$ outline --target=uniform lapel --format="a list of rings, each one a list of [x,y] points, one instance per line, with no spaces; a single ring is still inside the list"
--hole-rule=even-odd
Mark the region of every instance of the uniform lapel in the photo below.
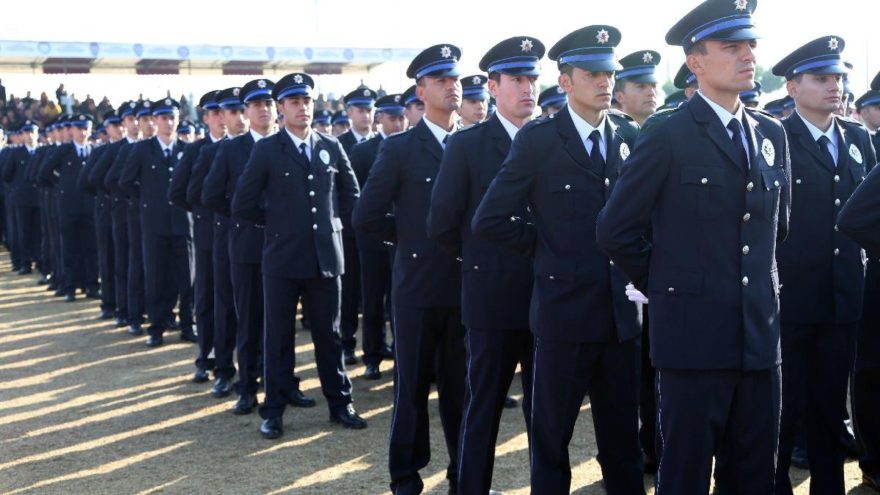
[[[423,146],[430,154],[436,158],[438,162],[442,159],[442,149],[436,138],[424,121],[420,121],[413,130],[421,141]]]
[[[297,164],[307,169],[308,169],[309,165],[306,159],[302,157],[299,149],[294,144],[286,129],[282,128],[279,132],[281,134],[280,139],[284,155],[289,157]]]
[[[744,111],[745,120],[749,128],[747,131],[749,135],[750,147],[748,152],[750,155],[750,162],[753,167],[764,168],[760,166],[761,162],[771,167],[775,164],[767,161],[760,150],[759,146],[762,146],[764,141],[765,137],[760,128],[760,123],[756,120],[746,111]]]
[[[486,124],[495,147],[502,159],[506,158],[510,150],[511,142],[509,135],[497,116],[498,115],[493,115]]]
[[[834,173],[834,164],[828,162],[826,155],[822,153],[817,142],[812,136],[801,117],[796,112],[788,118],[792,119],[792,127],[791,125],[792,134],[797,134],[797,139],[801,147],[811,154],[820,165],[819,169],[832,174]]]
[[[695,95],[686,104],[694,118],[703,125],[708,135],[716,146],[728,159],[730,163],[739,169],[740,165],[732,140],[728,133],[727,129],[723,126],[718,116],[704,99],[699,95]]]
[[[553,119],[556,125],[558,133],[563,142],[563,148],[576,163],[585,170],[590,171],[590,165],[588,161],[586,148],[575,127],[569,112],[570,111],[567,107],[557,113]]]
[[[833,123],[837,130],[839,142],[838,142],[837,173],[841,173],[843,171],[849,166],[850,156],[849,151],[853,145],[854,146],[858,147],[852,139],[852,136],[847,132],[843,126],[839,125],[837,118],[835,116]]]

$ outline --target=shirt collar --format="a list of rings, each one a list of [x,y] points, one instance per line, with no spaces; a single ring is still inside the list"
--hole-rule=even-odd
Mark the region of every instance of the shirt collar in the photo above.
[[[349,130],[355,138],[355,143],[361,142],[361,140],[367,140],[371,138],[372,137],[372,133],[371,132],[366,135],[362,135],[355,131],[353,127]]]
[[[447,131],[441,127],[436,124],[432,122],[424,115],[422,118],[428,128],[437,140],[441,147],[444,146],[443,142],[447,136],[453,134],[456,129],[454,126],[452,131]]]
[[[219,138],[215,138],[209,131],[208,135],[210,139],[211,143],[215,143],[226,139],[227,136],[225,134],[221,137]]]
[[[514,139],[516,135],[519,130],[514,124],[504,117],[501,113],[496,111],[495,115],[496,115],[498,119],[512,140]]]
[[[175,145],[177,141],[176,138],[171,140],[167,145],[157,136],[156,135],[156,139],[159,144],[161,149],[163,153],[167,150],[173,151]]]
[[[743,109],[744,105],[740,104],[736,114],[731,113],[704,95],[698,90],[695,94],[699,94],[708,105],[709,105],[719,118],[723,126],[727,128],[731,120],[738,119],[742,126],[743,120]]]
[[[311,148],[314,134],[309,127],[307,130],[308,134],[305,140],[301,139],[291,132],[285,126],[285,130],[293,142],[295,148],[299,149],[302,143],[306,143],[307,147]]]
[[[73,143],[78,153],[82,150],[87,149],[85,150],[89,149],[89,145],[87,143],[82,145],[79,144],[75,141],[73,141]]]
[[[605,122],[607,117],[604,115],[598,126],[599,127],[594,127],[581,117],[568,105],[567,107],[575,127],[580,137],[582,142],[585,142],[593,132],[597,130],[600,136],[600,143],[605,141]]]
[[[798,113],[799,118],[804,122],[814,141],[818,141],[821,136],[826,136],[834,146],[837,142],[836,127],[833,120],[827,131],[824,132],[810,122]]]
[[[270,136],[272,134],[271,131],[264,136],[252,129],[250,129],[249,132],[254,140],[255,143],[260,141],[260,140]]]

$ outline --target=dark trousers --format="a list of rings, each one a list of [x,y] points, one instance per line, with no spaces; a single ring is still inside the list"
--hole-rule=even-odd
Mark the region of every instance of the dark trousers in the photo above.
[[[145,304],[145,288],[142,231],[141,231],[139,207],[135,204],[129,205],[127,211],[127,222],[129,253],[127,293],[128,313],[129,324],[140,324],[144,322]]]
[[[532,375],[533,337],[529,329],[478,329],[466,328],[465,345],[467,362],[466,375],[465,402],[459,443],[458,472],[458,492],[464,494],[486,494],[490,491],[495,457],[495,448],[500,420],[508,390],[515,374],[517,365],[521,363],[521,379],[524,396],[522,402],[526,431],[530,431],[532,395]]]
[[[859,325],[857,350],[851,387],[853,410],[853,423],[855,427],[857,441],[861,452],[859,463],[862,472],[875,477],[880,477],[880,391],[880,337],[880,299],[880,293],[877,289],[880,285],[877,279],[880,274],[880,262],[873,258],[868,265],[866,284],[871,288],[865,291],[865,303],[863,319]]]
[[[127,207],[124,201],[114,200],[111,210],[111,226],[113,242],[113,250],[115,298],[118,316],[128,320],[129,315],[128,300],[129,241],[128,236]]]
[[[146,306],[150,322],[149,331],[151,335],[161,336],[172,321],[175,303],[179,303],[179,312],[181,328],[192,325],[192,306],[191,239],[185,235],[159,235],[143,231],[143,246]]]
[[[362,290],[363,334],[363,364],[378,366],[382,359],[382,351],[385,345],[386,327],[386,307],[390,301],[391,289],[391,257],[388,251],[379,252],[375,251],[360,251],[361,279]]]
[[[39,203],[41,235],[39,256],[41,273],[46,276],[52,274],[53,270],[53,258],[51,249],[50,228],[49,224],[50,220],[50,208],[48,202],[47,196],[43,191],[39,191]]]
[[[61,231],[59,213],[59,208],[57,199],[51,193],[48,197],[50,216],[51,247],[54,271],[54,276],[57,281],[57,287],[63,290],[64,285],[65,275],[61,237]]]
[[[658,440],[659,468],[656,480],[656,495],[704,495],[709,493],[713,454],[716,458],[715,475],[716,494],[720,495],[739,494],[768,495],[773,493],[780,412],[780,367],[759,371],[657,369]]]
[[[345,270],[342,276],[341,315],[340,330],[343,350],[354,353],[355,348],[361,298],[361,267],[355,236],[343,236],[343,243],[345,266]]]
[[[5,192],[4,200],[6,223],[6,233],[7,245],[10,251],[12,266],[14,270],[20,269],[22,265],[20,239],[16,209],[12,196],[11,191],[7,188]]]
[[[17,235],[19,250],[19,264],[21,268],[30,268],[34,262],[38,259],[40,251],[40,215],[39,208],[35,206],[22,206],[20,205],[16,207],[16,221],[18,229]]]
[[[342,409],[352,402],[351,393],[351,383],[344,367],[339,335],[339,320],[341,283],[339,278],[290,279],[275,277],[263,273],[263,285],[265,318],[264,333],[264,387],[266,396],[259,413],[264,419],[283,416],[290,393],[298,387],[298,380],[293,379],[295,333],[296,301],[303,295],[308,308],[317,369],[323,394],[332,413]]]
[[[61,240],[65,278],[64,287],[66,294],[74,294],[77,287],[87,290],[97,290],[98,284],[97,248],[96,244],[94,219],[92,214],[60,217]]]
[[[205,249],[195,242],[194,256],[195,269],[194,292],[194,298],[195,318],[198,331],[198,337],[199,353],[195,363],[196,367],[210,370],[214,369],[215,362],[213,357],[209,357],[214,347],[214,300],[213,253],[212,249]]]
[[[263,305],[264,307],[261,264],[232,263],[231,268],[231,275],[237,322],[236,340],[235,344],[238,363],[239,378],[235,386],[238,395],[255,395],[257,391],[259,378],[261,374],[259,363],[262,346],[263,322]]]
[[[431,455],[429,431],[428,402],[432,376],[436,377],[440,414],[449,460],[447,467],[447,479],[456,481],[457,471],[458,442],[465,395],[465,366],[464,329],[462,325],[460,308],[415,308],[394,306],[395,332],[394,404],[390,435],[389,462],[392,492],[396,494],[422,493],[423,483],[418,471],[428,465]]]
[[[587,343],[552,341],[536,338],[534,354],[534,375],[532,404],[532,456],[531,485],[532,493],[549,494],[570,493],[571,473],[568,449],[584,397],[589,394],[598,451],[605,488],[608,494],[643,494],[642,462],[638,438],[638,388],[640,355],[637,338],[625,342]]]
[[[213,251],[214,311],[214,339],[215,361],[214,373],[216,377],[230,379],[235,376],[236,371],[233,357],[236,340],[236,324],[235,301],[233,295],[230,261],[226,246],[215,244]]]
[[[113,311],[118,318],[124,316],[118,309],[116,302],[115,269],[112,221],[111,200],[108,198],[100,199],[96,200],[95,219],[96,240],[98,259],[98,272],[100,277],[101,297],[101,310],[106,311]],[[103,202],[105,206],[100,206],[98,202]]]
[[[655,377],[655,371],[650,358],[650,348],[648,307],[643,305],[642,316],[641,359],[639,409],[640,423],[639,437],[642,450],[646,457],[656,461],[657,457],[655,445],[656,433],[656,400],[654,391]]]
[[[782,356],[782,407],[776,481],[776,493],[782,495],[793,494],[789,472],[796,422],[803,415],[810,466],[810,493],[816,495],[843,495],[845,491],[844,474],[845,449],[840,439],[844,433],[850,357],[853,353],[857,323],[841,325],[819,325],[783,324],[781,336]]]

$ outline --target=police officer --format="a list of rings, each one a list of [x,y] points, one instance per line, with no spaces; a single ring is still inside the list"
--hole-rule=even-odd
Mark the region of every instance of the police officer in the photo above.
[[[748,108],[756,109],[760,107],[760,98],[763,93],[762,88],[761,82],[755,81],[753,88],[749,90],[740,93],[740,99],[743,104]]]
[[[661,59],[660,53],[650,50],[642,50],[630,54],[620,59],[620,63],[623,69],[617,72],[615,78],[616,83],[613,92],[620,105],[620,110],[633,118],[640,125],[657,110],[657,81],[655,70]]]
[[[179,139],[186,144],[190,144],[194,142],[196,138],[195,125],[188,120],[182,120],[179,124],[176,131]]]
[[[312,129],[323,134],[332,134],[332,127],[331,120],[333,114],[329,110],[324,109],[315,111],[315,113],[312,124]]]
[[[534,493],[569,493],[571,475],[567,445],[584,397],[589,391],[606,491],[610,493],[643,493],[641,456],[638,443],[638,323],[636,305],[626,300],[624,278],[595,244],[595,219],[611,190],[619,169],[635,139],[638,127],[622,114],[609,112],[615,71],[622,69],[613,53],[622,36],[616,28],[604,24],[581,28],[563,37],[548,52],[562,73],[558,81],[568,96],[568,106],[553,117],[529,124],[517,133],[509,154],[482,201],[472,221],[475,234],[534,258],[534,292],[530,317],[535,338],[531,435],[531,488]],[[523,201],[528,203],[534,221],[519,216]]]
[[[178,308],[182,341],[196,342],[192,327],[192,285],[191,274],[192,238],[190,221],[187,213],[176,208],[166,198],[173,170],[183,153],[183,145],[176,137],[175,131],[179,122],[179,103],[171,98],[156,101],[151,107],[156,129],[156,135],[133,146],[119,180],[119,187],[131,196],[138,194],[140,205],[145,283],[146,307],[150,322],[148,330],[147,347],[157,347],[163,345],[163,333],[174,321],[173,307],[179,302]]]
[[[195,362],[196,370],[193,376],[194,383],[203,383],[209,380],[208,372],[215,369],[214,348],[214,297],[213,252],[213,212],[200,204],[190,204],[187,200],[187,190],[194,165],[203,147],[225,139],[227,128],[217,98],[219,90],[211,90],[200,97],[198,105],[202,112],[202,120],[208,127],[208,135],[184,147],[184,153],[174,170],[167,198],[175,205],[192,213],[193,225],[193,240],[195,273],[193,294],[199,351]]]
[[[334,137],[338,137],[348,132],[351,127],[351,122],[345,110],[339,110],[333,114],[331,121],[332,127],[332,133]]]
[[[358,363],[355,353],[359,308],[361,300],[361,267],[355,234],[350,217],[343,217],[343,233],[344,255],[346,262],[345,272],[342,276],[341,322],[340,329],[346,366]],[[352,123],[351,129],[337,137],[349,157],[354,146],[373,138],[371,127],[373,120],[375,102],[378,96],[376,92],[364,86],[360,86],[344,97],[347,113]]]
[[[533,277],[530,258],[474,236],[471,227],[471,221],[483,195],[507,156],[512,140],[522,126],[529,121],[537,104],[539,63],[545,52],[544,45],[534,37],[518,36],[497,43],[480,60],[480,69],[488,73],[488,88],[498,104],[497,112],[485,122],[458,132],[447,146],[433,190],[428,219],[428,235],[451,254],[462,259],[462,319],[466,329],[467,386],[459,446],[458,489],[460,493],[488,493],[491,485],[495,446],[500,420],[508,389],[520,364],[523,393],[523,409],[527,431],[530,425],[532,374],[532,334],[529,328],[529,310]],[[512,215],[529,220],[526,202],[521,202]]]
[[[54,291],[53,296],[63,296],[63,266],[61,262],[60,234],[58,224],[58,214],[57,193],[51,182],[43,182],[39,180],[39,172],[48,159],[67,139],[63,124],[67,120],[67,116],[58,116],[48,127],[48,134],[51,145],[38,149],[28,166],[27,176],[29,181],[33,182],[37,187],[40,196],[41,222],[46,224],[46,242],[43,246],[43,256],[51,267],[51,276],[47,287],[47,291]]]
[[[12,266],[12,271],[16,272],[21,270],[21,254],[19,242],[19,236],[17,224],[14,189],[11,184],[5,181],[2,187],[3,191],[4,210],[6,231],[5,235],[10,254],[10,259]],[[9,144],[0,151],[0,170],[7,170],[7,165],[14,150],[19,147],[20,138],[16,127],[11,127],[9,135]]]
[[[438,245],[427,237],[426,224],[432,188],[448,140],[455,130],[455,112],[461,104],[461,88],[457,64],[462,51],[452,44],[440,44],[426,49],[416,56],[407,69],[407,77],[416,80],[416,95],[425,105],[425,115],[413,129],[387,138],[382,144],[352,218],[354,226],[358,231],[377,239],[396,243],[392,280],[392,294],[395,329],[395,392],[389,451],[389,463],[392,493],[420,493],[424,485],[418,471],[427,465],[430,457],[427,402],[432,372],[436,375],[441,417],[449,460],[446,474],[452,494],[456,488],[458,442],[464,395],[465,356],[460,306],[461,268],[454,255],[442,251]]]
[[[460,82],[462,86],[462,102],[461,107],[457,111],[460,118],[459,125],[462,128],[467,128],[483,121],[487,118],[490,96],[486,86],[489,78],[481,74],[477,74],[461,78]]]
[[[17,234],[19,253],[19,274],[24,275],[32,273],[32,265],[38,260],[40,243],[40,216],[37,190],[33,184],[26,179],[26,170],[29,160],[36,153],[38,134],[38,125],[32,121],[26,120],[18,127],[17,132],[20,145],[14,148],[10,148],[4,162],[2,170],[2,179],[10,186],[8,190],[12,195],[12,204],[16,218]]]
[[[811,41],[787,56],[773,67],[773,74],[787,79],[787,90],[797,106],[794,114],[782,120],[790,142],[792,176],[791,235],[779,248],[776,257],[785,289],[781,295],[781,327],[783,395],[776,487],[777,494],[792,494],[788,472],[796,421],[804,414],[811,478],[811,493],[844,494],[843,462],[846,452],[840,440],[843,434],[850,363],[862,309],[864,282],[863,252],[857,244],[834,230],[835,219],[842,206],[866,175],[866,164],[876,160],[867,130],[853,121],[835,116],[842,94],[842,77],[847,72],[840,55],[846,45],[842,38],[831,35]],[[767,148],[762,145],[761,152],[767,156]]]
[[[416,85],[413,85],[403,92],[401,98],[405,108],[404,115],[407,120],[408,129],[414,127],[419,123],[425,112],[425,103],[420,99],[416,93]]]
[[[541,117],[548,117],[548,116],[556,113],[566,106],[568,100],[565,92],[559,85],[554,85],[539,93],[538,104],[541,108]]]
[[[363,323],[363,361],[366,367],[364,378],[371,380],[377,380],[381,378],[380,364],[383,359],[393,359],[393,353],[385,342],[385,331],[386,311],[390,313],[391,293],[391,249],[388,244],[373,237],[357,232],[358,253],[360,260],[361,272]],[[390,94],[377,100],[375,110],[379,128],[378,133],[370,139],[353,147],[350,156],[352,167],[360,185],[365,185],[381,144],[387,137],[404,131],[406,127],[405,109],[401,94]]]
[[[689,100],[698,89],[698,85],[696,76],[691,71],[686,63],[683,63],[676,75],[673,82],[675,87],[684,91],[685,100]]]
[[[228,216],[214,210],[213,217],[212,248],[213,294],[213,340],[215,359],[214,375],[216,379],[211,392],[215,398],[227,397],[232,391],[232,380],[236,372],[233,357],[236,342],[237,326],[228,244],[229,220]],[[246,134],[248,124],[240,94],[241,87],[231,87],[220,91],[216,97],[226,129],[228,138]],[[224,140],[205,145],[199,150],[187,187],[187,200],[190,204],[203,206],[201,202],[204,181]]]
[[[122,138],[108,145],[105,150],[96,160],[87,178],[88,184],[98,193],[110,198],[110,225],[113,253],[114,296],[116,320],[116,327],[129,325],[128,283],[129,251],[127,216],[128,203],[118,192],[116,187],[108,188],[105,182],[106,176],[120,154],[125,150],[126,156],[129,146],[138,140],[139,132],[134,112],[137,103],[133,101],[126,101],[116,111],[119,124],[124,131]]]
[[[780,397],[779,354],[779,284],[774,257],[776,242],[785,238],[788,228],[790,165],[784,131],[776,119],[744,108],[738,93],[753,87],[756,35],[751,15],[756,5],[750,1],[707,0],[692,10],[666,34],[666,43],[682,46],[700,88],[697,94],[677,109],[646,121],[635,149],[622,169],[616,188],[597,222],[598,243],[649,298],[651,355],[657,373],[659,467],[656,486],[658,494],[708,493],[715,454],[715,482],[718,492],[767,494],[773,491]]]
[[[59,221],[64,270],[64,293],[66,302],[74,302],[77,285],[83,290],[88,298],[99,299],[97,265],[97,253],[94,218],[94,199],[76,187],[76,181],[91,152],[91,146],[87,140],[93,124],[93,119],[90,115],[80,114],[70,118],[72,142],[62,145],[43,165],[39,173],[39,180],[44,183],[54,183],[58,193]]]
[[[56,118],[48,122],[45,127],[46,139],[46,144],[38,147],[28,161],[25,180],[36,187],[37,202],[40,215],[41,238],[39,255],[41,276],[37,284],[47,285],[47,290],[54,291],[56,282],[53,252],[51,248],[53,244],[51,236],[50,215],[50,207],[48,203],[48,193],[45,188],[37,187],[37,174],[48,153],[54,151],[57,137]]]
[[[339,341],[340,277],[344,269],[341,234],[342,224],[341,217],[349,212],[358,195],[358,186],[344,151],[335,138],[311,131],[313,79],[307,74],[295,73],[281,77],[272,90],[272,95],[284,117],[284,128],[279,132],[256,143],[236,187],[231,206],[231,215],[248,219],[266,229],[262,260],[264,304],[264,376],[265,402],[259,407],[263,422],[259,431],[266,438],[279,438],[283,433],[282,416],[293,389],[291,372],[294,360],[294,328],[296,309],[293,303],[303,294],[308,307],[320,383],[330,410],[330,420],[348,428],[363,429],[368,425],[357,413],[352,404],[351,385],[344,367],[341,346]]]
[[[872,138],[872,142],[876,151],[880,146],[880,116],[880,90],[869,90],[854,102],[857,110],[859,119],[867,128]]]

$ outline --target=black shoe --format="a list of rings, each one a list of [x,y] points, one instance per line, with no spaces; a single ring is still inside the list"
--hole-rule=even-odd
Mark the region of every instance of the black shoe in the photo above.
[[[269,439],[275,439],[281,437],[283,433],[282,419],[278,417],[266,419],[261,423],[260,432],[263,437]]]
[[[217,378],[211,391],[212,396],[216,398],[223,398],[229,396],[232,390],[232,386],[229,380],[225,378],[221,377],[222,378]]]
[[[197,337],[191,328],[184,327],[181,331],[180,337],[181,341],[193,343],[197,343],[198,341]]]
[[[148,347],[155,348],[159,347],[163,345],[163,337],[160,335],[149,335],[146,344]]]
[[[381,379],[382,375],[378,365],[367,365],[366,370],[363,375],[364,378],[368,380],[377,380]]]
[[[344,353],[344,363],[347,365],[353,365],[358,364],[359,360],[358,359],[355,355],[354,351],[345,350]]]
[[[862,483],[866,486],[880,493],[880,473],[873,475],[868,474],[863,472]]]
[[[345,408],[335,412],[330,412],[330,421],[336,423],[341,423],[344,427],[352,429],[363,429],[367,427],[367,422],[358,415],[352,404],[348,404]]]
[[[791,459],[791,465],[800,469],[809,469],[809,462],[808,451],[806,447],[799,447],[797,446],[793,448]]]
[[[197,370],[194,374],[192,380],[195,383],[206,383],[209,379],[209,374],[207,369],[201,368],[197,368]]]
[[[143,335],[143,331],[140,324],[131,324],[128,329],[128,333],[133,336],[139,336]]]
[[[114,317],[113,312],[108,310],[102,310],[100,315],[100,319],[102,320],[106,320],[111,319]]]
[[[515,398],[508,396],[505,399],[504,404],[504,408],[507,409],[512,409],[518,407],[519,403],[518,402]]]
[[[48,285],[50,282],[49,278],[45,275],[44,275],[37,281],[37,285]]]
[[[89,299],[100,299],[101,297],[100,292],[97,290],[91,289],[93,290],[87,290],[86,293],[86,298]]]
[[[32,273],[32,269],[29,267],[22,267],[18,272],[19,275],[28,275]]]
[[[127,325],[127,321],[125,318],[121,317],[117,317],[115,321],[115,327],[119,328],[123,327]]]
[[[315,399],[305,396],[301,391],[297,389],[290,393],[288,398],[288,402],[291,406],[295,407],[304,408],[308,408],[315,407],[316,403]]]
[[[256,406],[258,405],[257,399],[255,395],[241,395],[235,404],[232,410],[233,414],[238,415],[244,415],[251,414]]]
[[[64,300],[69,303],[71,302],[75,302],[76,300],[75,295],[71,293],[70,293],[66,295]]]
[[[380,352],[381,358],[393,361],[395,359],[393,349],[389,346],[385,345],[387,346],[383,346],[381,351]]]
[[[58,287],[56,283],[50,282],[47,287],[46,290],[47,291],[53,292],[58,290]],[[60,295],[58,294],[53,294],[56,295]]]

